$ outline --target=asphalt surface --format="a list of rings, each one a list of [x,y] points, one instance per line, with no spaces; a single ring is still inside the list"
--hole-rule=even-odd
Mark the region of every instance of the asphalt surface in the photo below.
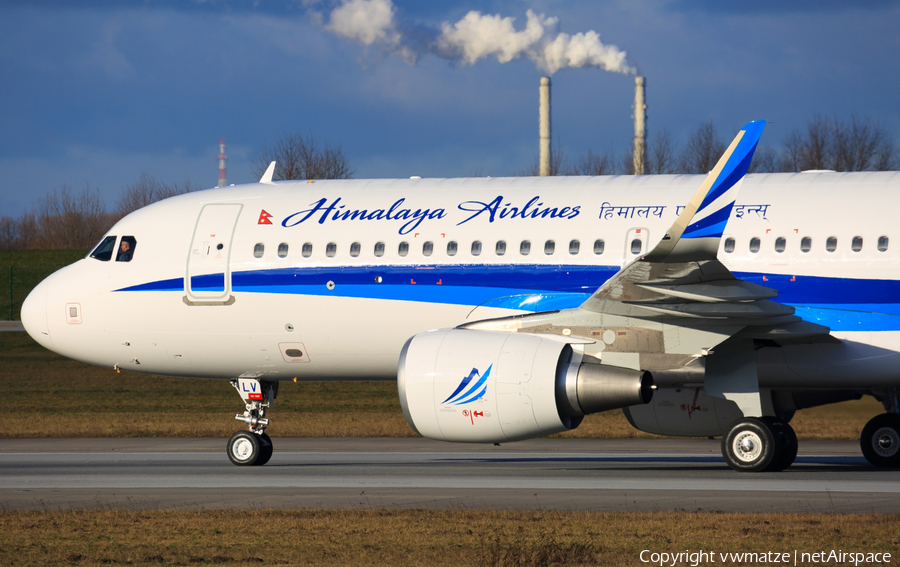
[[[6,509],[89,509],[115,507],[164,509],[279,508],[313,507],[336,508],[356,507],[542,509],[636,511],[641,510],[701,510],[795,512],[835,511],[873,513],[900,512],[900,470],[873,469],[860,455],[857,442],[801,441],[800,455],[792,467],[781,473],[748,474],[731,471],[720,456],[718,440],[591,440],[543,439],[504,445],[500,447],[444,443],[420,439],[273,439],[275,454],[264,467],[236,467],[226,458],[225,439],[0,439],[0,506]]]
[[[22,321],[0,321],[0,332],[25,332],[25,330],[21,322]]]

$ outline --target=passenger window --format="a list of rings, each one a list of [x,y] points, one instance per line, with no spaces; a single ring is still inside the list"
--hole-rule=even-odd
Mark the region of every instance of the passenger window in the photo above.
[[[358,242],[353,242],[350,247],[350,256],[353,257],[358,257],[360,254],[361,248],[361,244]]]
[[[311,256],[313,249],[313,247],[311,243],[308,242],[303,244],[301,251],[301,255],[305,258],[309,258]]]
[[[642,243],[640,239],[633,239],[630,246],[631,253],[634,255],[640,254],[642,247]]]
[[[263,243],[257,243],[254,247],[254,249],[253,253],[254,257],[258,259],[263,257],[264,253],[265,247]]]
[[[783,253],[786,247],[786,239],[783,237],[779,237],[775,239],[775,244],[774,248],[777,253]]]
[[[752,237],[749,243],[749,251],[752,253],[756,253],[759,251],[760,247],[760,239],[757,237]]]
[[[337,247],[336,243],[332,242],[331,242],[326,245],[326,256],[330,258],[335,256],[336,255]]]
[[[577,240],[571,240],[569,244],[569,253],[572,255],[576,255],[579,253],[580,247],[580,242]]]
[[[449,241],[447,245],[447,255],[450,256],[455,256],[457,253],[458,249],[458,245],[456,241]]]
[[[506,242],[501,240],[496,242],[495,251],[496,255],[501,256],[505,254],[506,250]]]
[[[800,248],[802,252],[806,253],[810,251],[812,246],[811,237],[803,237],[801,240]]]
[[[136,239],[132,236],[123,236],[117,253],[116,260],[118,262],[130,262],[136,247]]]
[[[117,236],[106,236],[90,255],[90,257],[102,261],[109,261],[115,248]]]
[[[837,238],[835,237],[829,237],[826,241],[826,250],[829,252],[833,252],[836,250],[837,246]]]
[[[733,253],[733,252],[735,248],[735,239],[730,237],[725,239],[724,246],[724,252],[729,253]]]
[[[854,252],[858,252],[862,250],[863,244],[863,238],[860,236],[854,236],[851,243],[851,248]]]
[[[520,244],[520,254],[525,256],[529,255],[530,251],[531,245],[530,241],[526,240],[523,240]]]
[[[599,239],[594,242],[593,250],[595,255],[599,255],[603,254],[605,247],[605,242],[601,239]]]
[[[545,243],[544,249],[544,253],[547,255],[552,255],[555,251],[555,241],[551,240],[547,240]]]
[[[279,258],[283,258],[287,257],[289,248],[289,245],[286,243],[282,243],[278,245],[277,254]]]
[[[433,242],[431,241],[427,241],[423,243],[423,249],[422,251],[424,256],[429,257],[432,255],[433,251]]]
[[[878,251],[882,252],[887,251],[889,243],[889,238],[886,236],[882,236],[878,238],[877,247]]]
[[[482,248],[482,243],[479,241],[473,241],[472,245],[471,246],[471,254],[474,256],[478,256],[481,254]]]
[[[398,255],[402,257],[404,257],[408,255],[409,249],[409,243],[404,241],[399,244],[398,249]]]
[[[377,242],[374,247],[374,255],[377,257],[382,257],[384,254],[385,250],[385,246],[384,242]]]

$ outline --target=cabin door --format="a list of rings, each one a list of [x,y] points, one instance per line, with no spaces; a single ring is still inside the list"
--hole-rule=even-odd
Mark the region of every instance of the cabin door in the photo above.
[[[233,236],[237,220],[242,208],[242,204],[206,204],[201,211],[196,224],[188,256],[185,283],[186,301],[189,305],[194,303],[205,304],[231,304],[231,275],[229,267]]]

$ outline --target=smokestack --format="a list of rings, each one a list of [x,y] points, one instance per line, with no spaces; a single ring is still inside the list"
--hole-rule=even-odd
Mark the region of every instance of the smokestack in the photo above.
[[[225,145],[224,138],[220,138],[220,142],[219,146],[220,152],[219,156],[217,158],[219,161],[219,168],[218,187],[223,187],[227,184],[226,173],[226,161],[227,157],[225,153]]]
[[[642,175],[645,173],[646,143],[646,117],[645,90],[645,78],[641,76],[635,76],[635,83],[634,124],[635,131],[633,159],[634,175]]]
[[[539,132],[540,139],[539,172],[539,176],[547,176],[551,175],[551,157],[550,153],[551,135],[550,104],[550,90],[551,82],[549,77],[542,77],[540,83]]]

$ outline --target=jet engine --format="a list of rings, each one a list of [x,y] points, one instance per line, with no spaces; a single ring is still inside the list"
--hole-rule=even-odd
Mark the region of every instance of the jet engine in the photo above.
[[[442,329],[418,334],[408,340],[401,353],[398,371],[399,398],[406,418],[413,430],[428,438],[461,442],[504,442],[538,437],[575,428],[586,414],[649,402],[653,394],[652,377],[648,372],[582,361],[582,355],[571,345],[578,342],[561,336],[457,329]]]

